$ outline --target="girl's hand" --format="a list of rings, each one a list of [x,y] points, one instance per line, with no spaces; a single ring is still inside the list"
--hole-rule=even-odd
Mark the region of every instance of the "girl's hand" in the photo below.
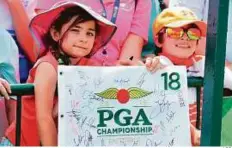
[[[11,93],[11,91],[9,83],[5,80],[1,78],[0,79],[0,94],[3,95],[4,98],[8,100],[11,98],[9,96],[8,93]]]
[[[155,72],[160,69],[164,68],[165,66],[161,64],[160,59],[157,55],[156,57],[147,57],[145,60],[145,65],[148,71],[153,72],[151,73]]]

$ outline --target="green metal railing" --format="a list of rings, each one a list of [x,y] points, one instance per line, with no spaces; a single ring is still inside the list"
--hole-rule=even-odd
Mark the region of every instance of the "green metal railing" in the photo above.
[[[11,85],[12,94],[11,95],[19,96],[26,95],[33,95],[34,93],[34,85],[32,84],[26,83],[24,84],[17,84]]]
[[[21,122],[21,100],[22,102],[21,96],[26,95],[33,95],[34,93],[34,85],[32,84],[14,84],[16,85],[11,85],[12,94],[10,95],[18,96],[17,99],[17,106],[16,129],[16,146],[20,146],[20,142],[21,136],[20,138]],[[201,109],[200,102],[200,96],[201,88],[203,85],[204,81],[202,78],[198,78],[190,77],[192,78],[188,78],[188,87],[196,87],[197,91],[197,126],[199,129],[200,125],[200,107]],[[205,126],[206,127],[202,127],[202,130],[209,130],[209,127]],[[206,146],[211,146],[214,144],[210,143],[203,143],[208,145]],[[221,138],[221,133],[215,138],[220,138],[219,141]],[[215,121],[213,121],[213,122],[209,124],[214,124]],[[221,125],[220,127],[216,127],[220,129],[221,129]],[[214,132],[211,132],[211,134],[214,134]],[[214,115],[217,116],[218,116],[218,114]],[[204,136],[208,136],[206,135],[201,135]],[[202,139],[206,138],[208,137],[205,137]],[[209,135],[212,136],[214,135]],[[219,110],[218,112],[220,112]],[[202,123],[203,125],[203,122]]]
[[[11,85],[12,94],[10,95],[17,96],[17,100],[16,113],[16,142],[15,140],[16,146],[20,146],[21,132],[21,115],[22,101],[21,97],[24,95],[33,95],[34,93],[34,85],[32,84],[13,84],[15,85]]]
[[[26,95],[33,95],[34,93],[34,85],[32,84],[14,84],[16,85],[11,85],[12,94],[10,95],[17,96],[17,105],[16,122],[16,142],[15,140],[16,146],[20,146],[20,142],[21,136],[20,132],[21,128],[21,115],[22,101],[21,96]],[[197,104],[197,125],[199,128],[200,124],[200,89],[203,85],[203,79],[201,78],[195,78],[191,77],[193,78],[188,78],[188,86],[191,87],[196,87],[199,92],[198,91]]]
[[[11,85],[12,94],[11,95],[19,96],[26,95],[33,95],[34,93],[34,85],[29,83],[24,83],[26,84],[17,84]],[[188,77],[188,86],[191,87],[199,87],[203,86],[203,79],[201,78],[190,77],[189,79]]]
[[[204,98],[203,100],[202,119],[202,127],[201,146],[220,146],[221,141],[222,107],[222,102],[223,92],[224,73],[225,59],[225,53],[227,37],[228,16],[229,2],[230,0],[209,0],[208,23],[207,33],[206,54],[205,68],[204,79],[204,90],[203,94]]]

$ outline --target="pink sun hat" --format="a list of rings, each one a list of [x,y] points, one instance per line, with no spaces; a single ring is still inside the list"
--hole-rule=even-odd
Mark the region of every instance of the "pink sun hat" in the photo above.
[[[50,9],[39,14],[32,18],[32,19],[29,25],[30,30],[37,43],[38,45],[39,43],[39,51],[36,51],[37,55],[37,57],[39,57],[47,50],[43,41],[43,39],[46,34],[49,30],[53,21],[57,19],[58,18],[60,13],[66,9],[75,6],[77,6],[85,11],[97,20],[97,24],[99,25],[99,32],[97,36],[96,35],[95,43],[93,49],[93,53],[94,53],[100,48],[106,45],[112,37],[116,31],[117,29],[116,25],[111,22],[94,11],[89,7],[80,3],[72,1],[64,1],[66,2],[57,3],[50,8]]]

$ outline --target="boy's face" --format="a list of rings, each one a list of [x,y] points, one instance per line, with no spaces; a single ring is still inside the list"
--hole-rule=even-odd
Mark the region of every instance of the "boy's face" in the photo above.
[[[197,48],[198,44],[198,40],[194,39],[196,40],[189,39],[189,38],[186,31],[189,29],[191,30],[192,28],[190,25],[187,25],[182,27],[176,28],[174,29],[182,29],[186,30],[183,35],[182,37],[176,38],[171,37],[166,33],[163,34],[163,41],[160,45],[162,49],[162,52],[178,58],[189,58],[194,53]],[[201,31],[197,28],[193,28],[195,29],[198,29],[194,31]]]

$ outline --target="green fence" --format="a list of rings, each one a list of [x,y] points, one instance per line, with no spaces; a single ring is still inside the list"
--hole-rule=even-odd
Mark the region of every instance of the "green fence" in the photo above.
[[[224,100],[223,107],[223,112],[222,110],[223,116],[222,125],[222,136],[221,143],[223,145],[232,145],[232,136],[229,134],[232,133],[232,128],[230,127],[232,122],[232,97],[226,97],[222,100]],[[21,96],[24,95],[33,95],[34,93],[34,85],[32,84],[14,84],[16,85],[11,85],[12,93],[12,95],[14,95],[18,96],[17,103],[17,119],[16,138],[16,145],[19,146],[20,144],[20,137],[21,117]],[[197,125],[199,128],[200,124],[200,93],[200,89],[203,85],[203,79],[201,78],[188,78],[188,86],[191,87],[196,87],[198,91],[197,100],[198,107],[197,116]],[[220,138],[221,136],[217,136]],[[210,142],[209,145],[210,147]]]

